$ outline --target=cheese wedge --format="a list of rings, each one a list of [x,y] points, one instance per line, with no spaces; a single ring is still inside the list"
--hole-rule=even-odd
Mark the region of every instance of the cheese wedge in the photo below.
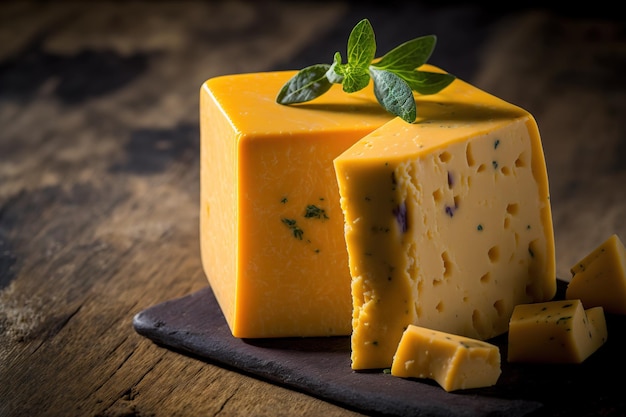
[[[605,317],[602,307],[594,307],[584,310],[581,300],[560,300],[540,303],[519,305],[515,308],[511,318],[508,337],[508,352],[507,357],[509,362],[558,363],[581,363],[607,341],[607,329]]]
[[[334,160],[345,223],[345,234],[352,280],[353,316],[352,369],[389,368],[403,331],[411,324],[482,340],[506,333],[513,309],[517,304],[550,300],[556,292],[554,241],[547,172],[536,120],[527,112],[458,79],[437,95],[417,96],[418,120],[411,125],[396,118],[365,137]]]
[[[451,391],[492,386],[496,384],[501,372],[501,360],[499,348],[495,345],[482,341],[416,326],[410,324],[403,334],[392,362],[391,375],[408,378],[423,378],[435,380],[445,391]]]
[[[352,144],[392,118],[377,102],[370,87],[348,96],[338,84],[321,97],[309,103],[291,106],[276,104],[275,97],[295,71],[276,72],[231,75],[212,78],[203,84],[200,91],[201,164],[200,171],[200,244],[203,268],[233,335],[242,338],[349,335],[351,331],[351,296],[347,254],[343,232],[343,219],[332,160]]]
[[[614,234],[571,268],[572,276],[566,290],[566,299],[580,299],[586,307],[602,306],[605,312],[616,314],[626,314],[626,249],[618,236]]]

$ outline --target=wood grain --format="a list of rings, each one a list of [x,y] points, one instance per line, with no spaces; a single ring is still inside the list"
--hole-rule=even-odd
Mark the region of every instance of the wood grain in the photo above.
[[[198,242],[198,90],[203,81],[215,75],[299,67],[330,60],[335,50],[343,50],[349,29],[362,17],[371,18],[381,50],[421,34],[437,33],[439,40],[432,62],[491,92],[528,109],[537,117],[542,134],[551,182],[559,276],[565,277],[571,264],[614,232],[626,239],[626,82],[626,38],[624,20],[610,13],[581,15],[531,7],[518,10],[487,10],[479,3],[452,3],[445,8],[413,1],[381,5],[344,2],[162,2],[0,2],[0,416],[104,416],[309,415],[350,416],[356,412],[161,348],[133,331],[132,317],[146,307],[193,292],[207,285],[200,264]]]

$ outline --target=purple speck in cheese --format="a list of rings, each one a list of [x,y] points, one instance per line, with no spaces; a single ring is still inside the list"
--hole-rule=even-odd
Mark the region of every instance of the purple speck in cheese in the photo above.
[[[408,223],[406,203],[402,201],[402,203],[392,210],[400,229],[403,233],[407,232],[408,228]]]
[[[453,217],[455,209],[456,208],[451,206],[447,205],[445,207],[445,212],[448,216]]]

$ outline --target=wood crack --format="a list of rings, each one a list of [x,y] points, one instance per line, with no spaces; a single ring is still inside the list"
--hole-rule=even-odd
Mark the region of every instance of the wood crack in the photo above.
[[[215,416],[219,415],[223,412],[227,405],[237,394],[239,390],[239,388],[237,388],[232,392],[233,393],[224,400],[215,414]]]

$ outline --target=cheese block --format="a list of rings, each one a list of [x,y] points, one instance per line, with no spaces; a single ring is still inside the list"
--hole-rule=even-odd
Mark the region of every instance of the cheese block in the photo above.
[[[349,335],[351,331],[351,296],[347,254],[343,233],[343,219],[332,160],[355,142],[392,118],[377,102],[370,87],[349,96],[337,85],[323,96],[311,102],[295,106],[286,106],[275,103],[276,94],[296,71],[223,75],[207,80],[200,88],[201,165],[200,170],[200,245],[203,268],[233,336],[244,338]]]
[[[508,348],[507,361],[512,362],[553,363],[581,363],[607,341],[607,329],[605,317],[602,307],[594,307],[584,310],[581,300],[561,300],[540,303],[517,305],[511,317],[508,338]]]
[[[605,241],[571,268],[572,276],[566,290],[566,299],[580,299],[586,307],[602,306],[605,312],[616,314],[626,314],[626,249],[618,236],[614,234]]]
[[[345,234],[352,280],[353,316],[352,369],[384,368],[389,367],[403,331],[411,324],[482,340],[506,333],[513,308],[518,304],[550,300],[556,292],[554,240],[546,165],[537,124],[528,112],[458,79],[436,95],[417,96],[418,120],[411,125],[396,118],[363,138],[334,160],[345,223]],[[428,70],[438,70],[426,64]]]
[[[495,385],[501,373],[501,360],[499,348],[487,342],[416,326],[410,324],[403,333],[392,363],[391,374],[395,376],[409,378],[425,378],[434,380],[446,391],[486,387]]]

